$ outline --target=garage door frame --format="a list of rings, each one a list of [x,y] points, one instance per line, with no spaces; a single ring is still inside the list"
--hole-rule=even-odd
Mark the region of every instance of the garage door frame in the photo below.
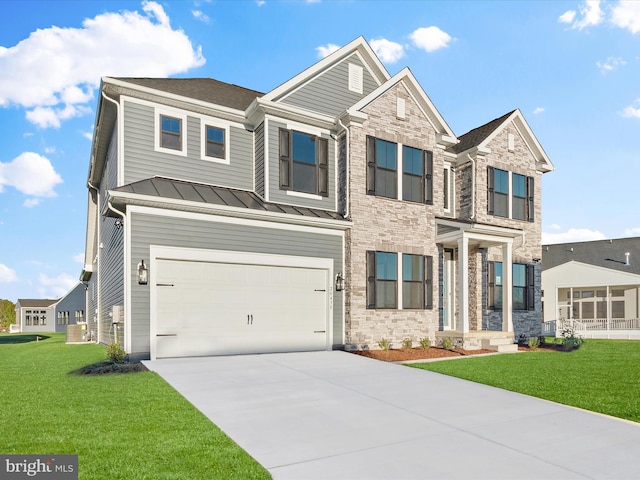
[[[157,330],[157,309],[158,289],[156,280],[158,265],[158,260],[169,260],[220,263],[257,265],[264,266],[308,268],[326,270],[328,274],[326,287],[327,293],[326,318],[326,350],[332,350],[333,328],[333,280],[334,276],[333,267],[334,260],[330,258],[307,257],[247,252],[240,252],[151,245],[149,263],[150,307],[150,358],[155,361],[157,352],[156,338]]]

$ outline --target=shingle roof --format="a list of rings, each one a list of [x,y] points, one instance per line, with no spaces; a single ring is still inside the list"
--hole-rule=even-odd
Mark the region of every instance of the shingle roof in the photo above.
[[[235,85],[208,78],[138,78],[114,77],[117,80],[162,91],[227,107],[240,110],[245,110],[255,98],[262,97],[264,93],[252,90]]]
[[[21,307],[32,307],[41,308],[48,307],[59,301],[59,299],[51,300],[53,299],[17,299]]]
[[[458,137],[459,143],[449,148],[448,150],[457,153],[461,153],[479,145],[488,137],[511,115],[516,111],[514,110],[500,117],[495,119],[464,134]]]
[[[115,192],[131,193],[168,199],[181,200],[241,208],[303,216],[322,219],[345,220],[338,212],[266,202],[255,193],[248,191],[159,177],[154,177],[122,186],[113,190]]]
[[[633,237],[608,240],[604,240],[547,245],[542,246],[542,269],[546,270],[573,260],[579,262],[640,275],[640,237]],[[625,266],[625,255],[629,251],[629,266]]]

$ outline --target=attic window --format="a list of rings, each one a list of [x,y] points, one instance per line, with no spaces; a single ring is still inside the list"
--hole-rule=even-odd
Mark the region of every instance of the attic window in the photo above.
[[[363,67],[353,64],[349,63],[349,70],[348,89],[353,92],[360,94],[364,93],[363,92]]]

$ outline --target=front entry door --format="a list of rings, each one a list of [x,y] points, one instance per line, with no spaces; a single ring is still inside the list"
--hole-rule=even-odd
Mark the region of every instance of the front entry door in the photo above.
[[[443,272],[443,330],[455,330],[455,275],[454,250],[450,249],[445,249],[444,253]]]

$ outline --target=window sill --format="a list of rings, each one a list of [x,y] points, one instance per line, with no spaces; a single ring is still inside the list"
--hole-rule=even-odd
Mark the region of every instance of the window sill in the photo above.
[[[322,199],[327,198],[329,197],[324,197],[319,195],[302,192],[295,191],[291,190],[286,190],[287,195],[296,197],[309,199],[318,200],[324,200]]]

